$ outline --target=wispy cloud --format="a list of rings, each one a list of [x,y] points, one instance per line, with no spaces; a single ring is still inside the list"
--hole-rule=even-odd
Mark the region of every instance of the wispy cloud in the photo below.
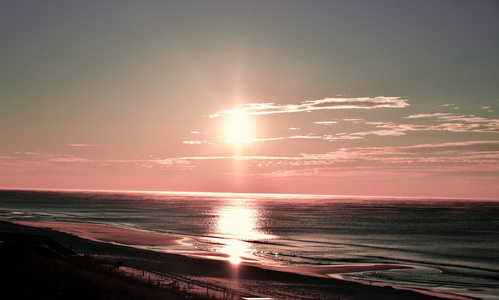
[[[361,132],[357,132],[352,134],[352,135],[357,136],[376,135],[379,136],[401,136],[406,134],[402,131],[396,129],[392,129],[390,130],[378,130]]]
[[[323,137],[324,136],[310,135],[297,135],[288,137],[290,139],[322,139]]]
[[[38,150],[35,152],[15,152],[16,155],[31,155],[35,156],[42,155],[42,152]]]
[[[329,126],[335,124],[339,123],[336,121],[316,121],[318,122],[314,122],[314,124],[323,125]]]
[[[435,131],[458,132],[481,133],[499,133],[499,119],[495,119],[480,117],[473,115],[461,115],[449,113],[433,113],[429,114],[414,114],[403,118],[408,120],[421,119],[426,119],[428,124],[421,124],[401,123],[382,121],[369,122],[363,119],[343,119],[339,120],[314,122],[315,124],[332,126],[340,122],[351,122],[359,124],[373,125],[377,130],[345,133],[338,133],[334,135],[324,135],[323,139],[329,141],[351,140],[362,139],[366,136],[370,135],[385,136],[402,136],[412,131]]]
[[[493,110],[491,106],[482,106],[481,109],[483,109],[487,111],[488,112],[495,112],[495,110]]]
[[[319,125],[331,126],[339,123],[340,122],[349,122],[357,124],[362,123],[366,123],[366,120],[364,119],[342,118],[344,119],[336,119],[325,121],[317,121],[313,123]]]
[[[444,107],[456,110],[460,109],[460,107],[458,107],[454,104],[442,104],[444,105],[439,105],[439,107]]]
[[[487,141],[472,141],[449,143],[422,144],[405,146],[377,147],[358,147],[342,148],[324,153],[307,153],[285,156],[191,156],[171,158],[127,159],[114,160],[98,159],[51,154],[42,159],[34,160],[32,156],[26,155],[22,158],[11,156],[0,157],[0,173],[5,171],[18,174],[22,172],[31,173],[36,171],[51,172],[80,172],[105,170],[107,172],[132,172],[136,174],[150,174],[148,170],[160,170],[166,176],[198,176],[206,174],[219,179],[223,176],[232,176],[234,171],[234,161],[238,161],[245,171],[241,176],[267,180],[279,180],[315,178],[359,179],[366,182],[371,180],[391,182],[401,179],[444,175],[451,176],[458,173],[473,177],[495,182],[499,173],[499,141],[489,140]],[[345,134],[331,137],[348,139],[353,137]]]
[[[403,118],[408,119],[425,118],[427,118],[438,117],[452,115],[449,113],[434,113],[430,114],[419,114],[411,115]]]
[[[365,147],[343,148],[336,151],[320,154],[304,154],[303,157],[307,159],[330,161],[336,164],[341,161],[354,160],[360,160],[372,162],[377,161],[383,164],[405,162],[403,163],[424,162],[435,162],[466,161],[472,156],[479,155],[483,158],[485,153],[488,158],[493,158],[499,168],[499,141],[467,141],[463,142],[428,144],[421,144],[408,146],[390,147]]]
[[[407,119],[424,118],[431,119],[438,122],[446,122],[446,123],[435,125],[425,125],[413,126],[411,130],[437,130],[461,132],[465,131],[474,132],[499,132],[499,119],[493,119],[474,116],[476,115],[459,115],[447,113],[437,113],[433,114],[418,114],[405,117]],[[386,124],[383,126],[391,126]],[[410,124],[403,124],[407,126]]]
[[[0,160],[4,160],[3,159],[7,160],[14,159],[18,159],[22,157],[16,156],[0,156]]]
[[[233,139],[227,138],[229,139],[224,139],[225,142],[230,143],[254,143],[261,142],[274,141],[278,141],[286,139],[286,137],[260,137],[262,138],[254,137],[250,137],[252,138],[238,139]]]
[[[198,145],[206,143],[208,143],[207,141],[193,140],[185,140],[184,142],[183,140],[183,144],[194,145]]]
[[[382,96],[378,97],[341,98],[327,98],[319,100],[311,100],[296,104],[255,103],[245,104],[233,109],[220,111],[209,116],[212,118],[216,118],[225,115],[239,114],[246,115],[256,115],[271,114],[286,113],[303,112],[319,110],[346,109],[364,109],[387,108],[402,108],[409,105],[408,100],[400,97],[387,97]]]
[[[98,147],[101,145],[91,144],[67,144],[67,146],[72,147]]]
[[[356,136],[352,134],[339,133],[335,135],[324,135],[323,138],[324,140],[329,141],[352,140],[355,140],[362,139],[364,138],[360,136]]]
[[[406,120],[417,120],[417,123],[400,123],[389,121],[367,121],[366,119],[354,118],[335,119],[322,121],[315,121],[314,124],[325,126],[335,126],[343,122],[345,122],[362,125],[369,125],[374,127],[373,130],[366,130],[354,132],[341,132],[333,134],[324,134],[310,133],[305,135],[301,134],[297,134],[289,136],[271,137],[254,137],[236,141],[224,140],[226,142],[249,143],[298,139],[321,139],[325,141],[332,142],[351,140],[360,140],[364,139],[368,136],[390,136],[395,137],[407,135],[409,132],[420,131],[433,131],[483,133],[499,133],[499,119],[495,119],[480,117],[473,115],[468,115],[448,113],[426,113],[424,114],[414,114],[402,118]],[[194,140],[192,141],[184,141],[184,143],[194,145],[205,143],[207,142]],[[297,127],[286,128],[291,131],[300,130]],[[426,120],[423,122],[419,120]]]
[[[424,144],[392,147],[362,147],[342,148],[330,152],[309,154],[305,153],[295,156],[277,157],[271,156],[213,157],[185,157],[180,160],[189,162],[193,168],[202,168],[208,166],[223,165],[230,168],[231,161],[239,160],[244,162],[248,171],[250,167],[253,175],[264,177],[269,176],[273,178],[308,176],[367,176],[371,174],[383,174],[392,179],[401,176],[428,176],[438,173],[467,172],[471,174],[479,173],[488,176],[497,176],[499,169],[499,141],[469,141],[465,142]]]
[[[48,159],[48,162],[61,163],[75,163],[86,162],[90,162],[90,160],[85,158],[69,157],[65,158],[52,158]]]
[[[480,151],[490,151],[499,152],[499,141],[488,140],[484,141],[474,141],[454,142],[435,144],[423,144],[401,147],[397,147],[400,149],[438,149],[438,151],[450,151],[448,150],[455,151],[461,150]]]

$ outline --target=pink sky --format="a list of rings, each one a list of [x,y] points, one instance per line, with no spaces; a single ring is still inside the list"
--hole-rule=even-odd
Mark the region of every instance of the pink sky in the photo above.
[[[499,66],[498,18],[491,3],[459,1],[446,2],[380,1],[374,7],[370,1],[346,2],[318,1],[313,4],[275,1],[207,2],[163,2],[72,3],[45,0],[43,4],[9,1],[3,4],[0,24],[5,39],[0,60],[4,76],[0,97],[0,188],[114,189],[133,190],[328,194],[337,195],[423,196],[499,198],[499,119],[497,114]]]

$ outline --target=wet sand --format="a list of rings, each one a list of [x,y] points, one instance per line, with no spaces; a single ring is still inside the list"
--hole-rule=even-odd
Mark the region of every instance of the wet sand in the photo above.
[[[95,224],[72,223],[52,222],[15,221],[16,224],[35,227],[47,228],[75,235],[93,241],[110,242],[129,245],[172,246],[173,245],[177,245],[182,238],[176,236],[164,234],[146,232],[142,231],[125,229]]]
[[[24,234],[44,235],[77,252],[89,254],[110,261],[122,261],[124,266],[141,270],[171,274],[205,282],[258,297],[271,297],[275,299],[434,299],[436,298],[407,290],[401,290],[385,287],[372,286],[331,278],[326,274],[408,268],[401,265],[377,264],[318,266],[270,266],[262,265],[254,261],[244,261],[239,264],[232,264],[228,260],[210,259],[185,255],[158,252],[111,244],[108,242],[133,245],[158,245],[165,246],[177,244],[181,238],[164,234],[158,234],[125,229],[118,229],[101,225],[47,222],[43,223],[33,222],[19,222],[15,224],[10,222],[0,221],[0,231]],[[138,244],[137,240],[143,241]]]
[[[278,271],[286,272],[290,272],[300,274],[312,276],[318,276],[323,277],[329,274],[351,273],[358,272],[376,271],[398,269],[406,269],[411,267],[402,265],[384,264],[359,264],[355,265],[335,265],[313,266],[264,266],[262,267]]]

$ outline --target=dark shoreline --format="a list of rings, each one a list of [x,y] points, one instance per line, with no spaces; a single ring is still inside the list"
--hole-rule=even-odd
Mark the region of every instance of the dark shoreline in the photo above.
[[[123,261],[123,266],[141,270],[171,274],[211,283],[225,288],[238,290],[242,293],[263,297],[271,297],[277,299],[412,299],[436,299],[436,297],[425,295],[411,291],[395,289],[391,287],[381,287],[364,285],[359,283],[273,270],[247,265],[233,265],[225,261],[195,258],[182,255],[143,250],[134,248],[86,240],[76,236],[48,229],[20,225],[0,220],[0,231],[6,232],[46,236],[78,253],[83,253],[111,261]]]

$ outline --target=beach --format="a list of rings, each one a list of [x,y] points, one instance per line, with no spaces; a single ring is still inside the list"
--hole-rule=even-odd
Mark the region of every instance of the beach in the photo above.
[[[184,282],[187,289],[195,285],[219,293],[226,290],[241,296],[300,299],[330,299],[333,295],[346,293],[345,299],[355,298],[359,291],[376,286],[386,294],[386,290],[412,290],[419,297],[423,294],[458,299],[497,300],[499,257],[496,250],[499,238],[495,225],[499,211],[499,202],[454,199],[350,198],[329,196],[165,193],[62,191],[6,191],[0,191],[0,220],[6,221],[2,226],[21,233],[48,236],[68,249],[114,264],[122,261],[123,269],[142,276]]]
[[[61,227],[57,224],[30,222],[19,222],[23,225],[10,222],[0,221],[0,232],[46,236],[78,253],[84,253],[110,262],[121,261],[125,267],[146,271],[170,274],[224,288],[237,291],[242,294],[257,297],[268,297],[276,299],[434,299],[435,292],[430,296],[412,291],[396,289],[391,287],[380,287],[334,279],[325,275],[333,273],[373,271],[407,267],[402,265],[375,264],[328,266],[267,266],[252,262],[242,262],[236,265],[227,260],[209,259],[184,255],[145,250],[117,244],[118,243],[130,242],[129,237],[144,234],[144,239],[151,241],[165,239],[166,243],[176,242],[177,238],[162,234],[154,237],[147,233],[135,232],[128,230],[85,224],[65,224]],[[98,233],[92,237],[82,238],[75,235],[76,231],[80,233],[84,231]],[[453,299],[472,299],[457,296]],[[48,229],[52,226],[58,230]],[[453,298],[449,294],[446,298]]]

